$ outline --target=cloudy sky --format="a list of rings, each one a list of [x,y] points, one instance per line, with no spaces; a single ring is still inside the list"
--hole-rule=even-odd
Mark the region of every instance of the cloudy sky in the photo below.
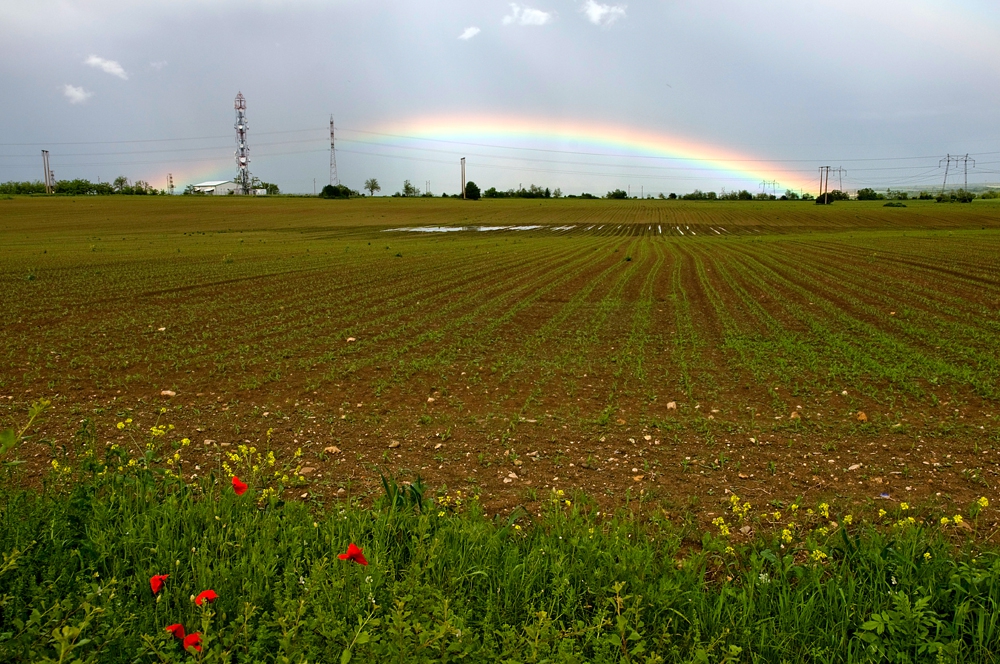
[[[339,179],[353,188],[376,176],[386,194],[400,189],[405,178],[438,194],[459,190],[458,158],[467,157],[469,179],[502,189],[535,183],[572,193],[620,188],[648,193],[766,187],[816,190],[818,165],[844,167],[844,188],[899,188],[942,183],[944,156],[969,153],[969,184],[1000,182],[1000,4],[993,0],[771,0],[662,1],[536,0],[518,3],[496,1],[224,0],[0,0],[0,180],[41,179],[40,149],[48,149],[57,178],[111,179],[120,174],[164,187],[169,172],[178,185],[234,177],[233,97],[241,90],[248,102],[252,173],[288,192],[310,192],[329,181],[329,115],[336,115]]]

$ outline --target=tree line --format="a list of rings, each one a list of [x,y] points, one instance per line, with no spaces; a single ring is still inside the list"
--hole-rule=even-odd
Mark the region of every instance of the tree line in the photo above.
[[[655,198],[662,200],[731,201],[814,201],[823,204],[852,199],[852,195],[840,190],[833,190],[818,198],[809,193],[799,193],[787,188],[783,194],[761,192],[754,194],[745,189],[729,191],[723,189],[721,193],[697,190],[681,195],[659,193]],[[532,184],[527,188],[520,186],[516,189],[499,190],[493,186],[483,191],[475,182],[470,181],[466,183],[465,198],[469,200],[511,198],[544,199],[556,198],[603,199],[620,200],[641,197],[631,196],[625,190],[615,189],[602,196],[587,193],[564,195],[559,188],[552,189]],[[857,200],[885,200],[897,202],[908,199],[909,193],[888,189],[884,195],[871,188],[859,189],[853,198]],[[921,200],[935,199],[939,202],[969,202],[977,197],[974,193],[961,190],[933,195],[925,191],[914,197]],[[319,195],[324,198],[345,198],[364,195],[344,185],[326,185]],[[402,190],[392,193],[391,197],[436,197],[433,193],[421,191],[408,180],[404,180]],[[377,178],[369,178],[362,187],[372,195],[382,190]],[[1000,198],[1000,191],[989,191],[978,196],[985,198]],[[461,194],[442,193],[441,197],[462,198]],[[643,198],[655,199],[651,193]]]
[[[86,179],[60,180],[55,183],[52,193],[64,195],[168,195],[167,189],[158,189],[142,179],[132,181],[122,175],[109,182],[92,182]],[[11,181],[0,183],[0,195],[15,195],[46,194],[45,183],[37,181]],[[265,189],[269,195],[278,195],[280,191],[277,185],[254,178],[252,184],[253,189]],[[188,185],[182,193],[189,195],[195,195],[203,193],[194,190],[194,185]]]
[[[166,194],[166,190],[159,190],[143,180],[138,180],[131,182],[124,176],[120,176],[111,182],[102,182],[94,183],[85,179],[60,180],[55,183],[53,190],[55,194],[74,195],[157,195]],[[12,181],[0,183],[0,194],[43,194],[47,192],[44,182],[37,181]]]

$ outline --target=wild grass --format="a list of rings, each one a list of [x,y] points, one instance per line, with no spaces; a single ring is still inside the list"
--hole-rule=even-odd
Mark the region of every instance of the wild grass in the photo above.
[[[40,492],[17,489],[9,475],[0,487],[0,659],[9,662],[305,662],[309,661],[490,662],[994,662],[1000,645],[1000,555],[961,542],[964,529],[927,523],[901,512],[881,524],[855,522],[822,506],[754,517],[751,507],[734,497],[712,533],[699,534],[658,514],[602,514],[584,497],[551,492],[541,513],[518,511],[506,519],[485,514],[474,495],[432,494],[422,485],[384,480],[385,494],[376,504],[281,502],[260,484],[237,496],[227,477],[212,474],[193,484],[144,462],[120,465],[122,457],[111,451],[103,461],[86,455],[79,468],[56,467]],[[187,651],[164,628],[175,623],[200,635],[202,651]],[[761,530],[747,544],[730,544],[731,532],[744,523]],[[363,550],[368,566],[337,558],[353,542]],[[207,588],[218,593],[217,601],[197,606],[192,599]],[[160,593],[151,591],[150,576],[169,574]],[[964,523],[975,523],[975,505]]]

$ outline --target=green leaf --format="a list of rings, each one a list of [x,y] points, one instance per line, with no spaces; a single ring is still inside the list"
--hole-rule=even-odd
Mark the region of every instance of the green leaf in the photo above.
[[[4,455],[13,448],[17,441],[17,437],[15,431],[12,429],[5,429],[0,432],[0,455]]]
[[[347,664],[351,661],[352,655],[350,649],[344,649],[341,656],[340,660],[340,664]]]

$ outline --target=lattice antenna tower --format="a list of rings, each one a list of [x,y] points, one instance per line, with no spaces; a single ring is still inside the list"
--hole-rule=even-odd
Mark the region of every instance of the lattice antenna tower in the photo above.
[[[236,114],[236,120],[235,124],[237,149],[235,155],[238,170],[235,180],[237,187],[237,193],[247,195],[251,193],[252,180],[249,169],[249,146],[247,140],[248,125],[246,115],[246,100],[240,91],[236,96],[234,106]]]
[[[331,113],[329,126],[330,132],[330,185],[335,186],[340,184],[337,169],[335,153],[335,131],[333,115]]]

